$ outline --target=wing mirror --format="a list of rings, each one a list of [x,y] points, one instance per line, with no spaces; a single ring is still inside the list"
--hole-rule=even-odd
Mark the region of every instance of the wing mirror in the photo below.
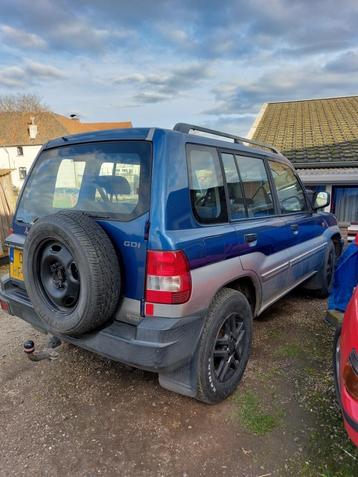
[[[313,209],[315,210],[323,208],[329,205],[330,203],[330,194],[327,192],[322,191],[320,192],[316,192],[313,196],[312,202],[313,204]]]

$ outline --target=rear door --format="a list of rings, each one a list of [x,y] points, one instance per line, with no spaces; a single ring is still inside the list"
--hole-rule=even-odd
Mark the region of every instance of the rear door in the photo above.
[[[269,174],[264,159],[258,157],[244,156],[226,151],[221,151],[222,161],[226,179],[230,219],[236,230],[238,241],[241,245],[241,262],[244,269],[258,276],[262,289],[262,303],[263,307],[267,306],[276,299],[281,296],[288,286],[287,280],[289,263],[289,259],[287,249],[289,244],[288,227],[284,218],[277,215],[276,207]]]
[[[272,176],[273,182],[275,186],[280,214],[285,218],[290,239],[289,254],[290,266],[288,280],[294,284],[301,281],[316,271],[322,263],[326,244],[323,234],[325,223],[322,219],[319,214],[313,212],[308,204],[305,192],[294,170],[288,165],[280,162],[272,161],[268,161],[269,166]]]
[[[15,283],[23,287],[23,280],[21,263],[22,257],[21,253],[28,230],[37,218],[52,214],[64,209],[82,211],[87,213],[102,226],[111,239],[120,258],[123,283],[124,297],[138,301],[144,299],[146,255],[147,242],[146,233],[149,218],[152,148],[150,142],[138,140],[114,140],[116,141],[91,142],[80,144],[71,144],[44,150],[38,158],[25,185],[16,213],[14,223],[14,233],[8,237],[7,241],[10,246],[11,268],[11,279]]]

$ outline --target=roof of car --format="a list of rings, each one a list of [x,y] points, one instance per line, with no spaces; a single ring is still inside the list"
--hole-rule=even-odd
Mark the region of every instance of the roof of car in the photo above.
[[[45,146],[44,149],[61,146],[68,144],[75,144],[87,142],[118,140],[122,139],[135,140],[146,140],[151,128],[115,128],[117,129],[98,130],[70,135],[65,135],[49,141]]]
[[[101,141],[130,140],[143,140],[152,141],[155,133],[159,133],[173,135],[182,135],[186,142],[199,144],[205,146],[219,147],[223,149],[231,149],[243,154],[254,154],[263,155],[284,162],[289,163],[286,157],[282,155],[258,146],[251,146],[240,143],[231,142],[220,137],[216,138],[198,134],[190,134],[170,129],[150,127],[137,128],[115,129],[96,131],[60,137],[50,141],[43,148],[48,149],[67,145]]]

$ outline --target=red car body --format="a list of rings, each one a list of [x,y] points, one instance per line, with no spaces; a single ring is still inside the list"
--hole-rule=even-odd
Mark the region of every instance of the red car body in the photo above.
[[[335,357],[334,361],[335,367],[336,388],[339,402],[341,406],[345,427],[350,438],[357,447],[358,445],[358,287],[357,285],[344,315],[343,323],[341,329],[337,330],[335,344]]]

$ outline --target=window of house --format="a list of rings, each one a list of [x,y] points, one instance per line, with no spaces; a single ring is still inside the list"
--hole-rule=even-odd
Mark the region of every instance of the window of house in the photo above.
[[[17,155],[19,156],[23,156],[23,147],[21,146],[17,146]]]
[[[190,183],[190,192],[193,211],[197,220],[203,223],[218,223],[228,221],[224,187],[218,153],[215,148],[195,145],[188,145],[188,163]]]
[[[307,206],[304,191],[293,171],[289,166],[278,162],[269,161],[269,165],[271,170],[277,193],[281,211],[283,213],[301,212],[307,209]]]
[[[246,216],[245,200],[244,199],[242,186],[239,175],[234,155],[227,153],[222,153],[221,155],[224,168],[228,194],[230,215],[232,220],[239,219],[247,217]]]
[[[264,162],[262,159],[252,157],[236,156],[238,166],[242,182],[249,217],[258,217],[272,215],[275,213],[273,200],[269,181]]]
[[[24,180],[25,179],[27,175],[27,171],[26,167],[19,167],[19,178],[20,180]]]
[[[345,224],[358,221],[358,186],[340,186],[342,187],[333,186],[333,212],[336,216],[339,222]]]

